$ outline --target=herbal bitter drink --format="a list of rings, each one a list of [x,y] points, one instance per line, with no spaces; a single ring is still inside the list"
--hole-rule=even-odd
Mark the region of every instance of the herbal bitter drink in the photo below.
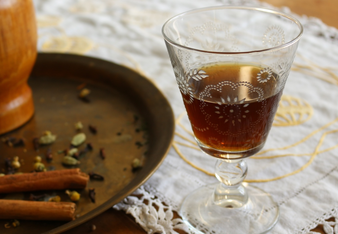
[[[191,78],[187,82],[188,90],[180,89],[192,128],[197,141],[202,149],[207,153],[215,157],[222,158],[243,158],[254,154],[262,148],[266,139],[274,118],[282,92],[282,88],[278,88],[279,77],[269,68],[264,68],[248,64],[215,64],[205,66],[192,72]],[[194,78],[194,73],[198,75],[198,79]]]

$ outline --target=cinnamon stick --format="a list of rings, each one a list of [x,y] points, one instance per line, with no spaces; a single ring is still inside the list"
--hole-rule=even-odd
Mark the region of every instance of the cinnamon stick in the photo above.
[[[58,220],[69,221],[74,219],[74,215],[76,206],[73,202],[53,202],[33,201],[11,200],[4,200],[0,199],[0,219],[12,219],[35,220]]]
[[[87,174],[82,172],[78,169],[69,169],[52,171],[42,172],[25,173],[21,174],[15,174],[7,175],[0,177],[0,193],[26,192],[28,191],[51,190],[76,189],[82,189],[86,187],[89,177]]]

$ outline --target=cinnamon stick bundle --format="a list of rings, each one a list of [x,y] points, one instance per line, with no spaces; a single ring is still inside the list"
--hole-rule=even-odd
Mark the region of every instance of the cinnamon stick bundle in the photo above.
[[[87,174],[82,172],[78,169],[70,169],[41,172],[25,173],[21,174],[7,175],[0,177],[0,193],[25,192],[29,191],[50,190],[76,189],[82,189],[86,187],[89,177]]]
[[[74,215],[76,206],[73,202],[53,202],[33,201],[11,200],[4,200],[0,199],[0,219],[13,219],[36,220],[56,220],[69,221],[74,219]]]

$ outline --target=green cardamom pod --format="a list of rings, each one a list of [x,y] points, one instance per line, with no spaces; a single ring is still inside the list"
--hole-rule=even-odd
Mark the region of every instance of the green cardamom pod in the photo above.
[[[49,144],[53,143],[56,139],[56,135],[55,135],[49,134],[51,135],[44,135],[39,138],[39,143],[42,144]]]
[[[74,146],[78,146],[82,144],[86,139],[86,135],[83,133],[79,133],[75,135],[72,139],[71,144]]]
[[[79,163],[81,162],[76,159],[70,156],[65,156],[62,161],[63,164],[66,165],[70,166],[72,165],[76,165],[81,164]]]

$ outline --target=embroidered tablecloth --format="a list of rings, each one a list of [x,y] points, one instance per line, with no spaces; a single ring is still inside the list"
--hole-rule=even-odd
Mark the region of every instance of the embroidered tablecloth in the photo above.
[[[143,74],[153,81],[163,92],[170,102],[177,119],[175,139],[169,153],[161,166],[147,182],[135,192],[138,196],[129,196],[113,208],[122,209],[134,216],[137,222],[149,233],[175,233],[178,228],[190,232],[180,218],[173,219],[173,212],[178,210],[185,196],[202,185],[217,182],[213,175],[215,160],[199,151],[193,137],[161,33],[161,27],[168,18],[184,11],[201,7],[220,5],[251,5],[272,8],[272,6],[252,0],[195,1],[185,0],[99,0],[34,0],[39,30],[38,50],[44,52],[58,52],[73,53],[97,57],[125,65]],[[249,171],[246,180],[271,194],[280,207],[280,220],[270,233],[308,233],[319,224],[323,224],[324,230],[328,233],[338,233],[338,195],[337,181],[338,177],[338,104],[338,33],[336,29],[326,26],[319,19],[296,16],[303,23],[305,31],[298,50],[271,132],[263,150],[257,155],[247,160]],[[288,8],[282,8],[277,10],[292,14]],[[333,216],[332,222],[324,221]],[[208,234],[214,230],[206,230]]]

